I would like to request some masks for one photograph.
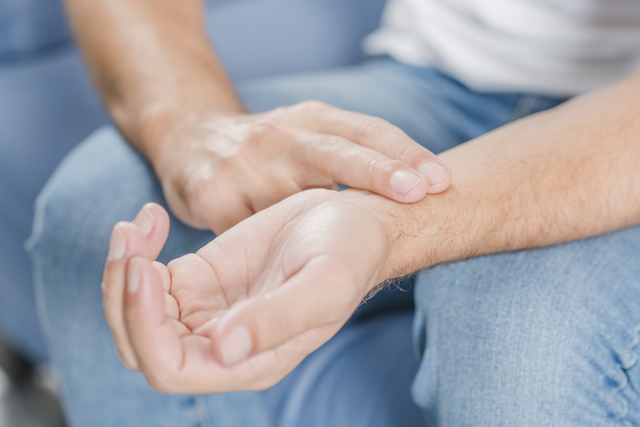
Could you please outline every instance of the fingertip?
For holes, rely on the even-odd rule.
[[[403,199],[407,197],[410,193],[415,192],[416,187],[419,187],[425,182],[422,176],[412,171],[404,169],[397,169],[391,176],[389,182],[392,189],[396,195]]]
[[[222,336],[218,342],[216,353],[222,365],[229,367],[237,364],[248,359],[253,349],[253,344],[250,332],[245,325],[236,325],[228,332]]]
[[[237,307],[224,315],[218,322],[211,333],[211,349],[213,354],[216,359],[222,366],[229,367],[248,359],[255,348],[254,342],[250,330],[242,313],[246,304],[241,303],[242,308]]]
[[[428,194],[429,186],[426,180],[422,180],[419,184],[410,190],[403,198],[400,202],[407,203],[413,203],[417,202],[421,200]]]
[[[148,251],[147,255],[151,259],[155,259],[161,251],[169,235],[170,221],[169,215],[163,206],[152,202],[144,205],[134,220],[132,225],[135,225],[145,238]]]
[[[109,247],[108,256],[108,260],[118,260],[122,259],[126,252],[127,248],[127,238],[125,233],[122,228],[121,223],[119,223],[114,226],[111,237]]]
[[[428,189],[427,194],[438,194],[443,192],[448,189],[451,183],[451,179],[450,177],[444,181],[441,182],[433,185],[429,185]]]
[[[153,230],[156,224],[156,218],[148,203],[143,207],[132,222],[145,236],[149,236]]]
[[[168,213],[165,208],[161,205],[157,203],[153,202],[147,202],[143,208],[147,209],[155,218],[157,220],[164,220],[168,221],[169,217]]]
[[[419,174],[412,170],[408,171],[404,169],[401,169],[396,171],[391,175],[389,183],[391,188],[387,195],[388,198],[401,203],[413,203],[422,199],[427,194],[428,186],[429,188],[427,181]]]
[[[436,158],[435,160],[422,163],[419,167],[418,170],[423,177],[427,180],[429,186],[427,192],[429,194],[437,194],[447,189],[451,182],[451,173],[447,166]]]

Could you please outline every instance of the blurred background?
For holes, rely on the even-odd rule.
[[[32,287],[30,262],[23,245],[30,234],[35,198],[64,155],[98,128],[110,122],[85,70],[80,56],[74,46],[60,0],[0,0],[0,427],[65,426],[57,399],[57,380],[48,359],[45,341],[36,317],[36,301]],[[209,0],[207,18],[210,36],[220,56],[235,80],[281,73],[290,73],[355,63],[362,58],[360,43],[363,37],[377,27],[384,0]]]

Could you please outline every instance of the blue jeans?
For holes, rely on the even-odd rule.
[[[33,55],[29,60],[4,61],[2,57],[3,44],[12,42],[0,33],[0,334],[24,355],[35,362],[46,361],[47,353],[37,320],[32,283],[32,266],[23,246],[31,231],[34,214],[33,206],[37,196],[58,164],[69,151],[98,127],[109,121],[84,69],[78,53],[71,49],[61,49]],[[46,0],[0,1],[0,22],[7,7],[24,18],[17,21],[30,22],[41,31],[53,30],[42,22],[44,17],[52,18],[62,13],[59,2]],[[28,19],[36,4],[42,4],[41,12]],[[29,32],[15,31],[15,36],[26,36]]]
[[[279,384],[263,392],[247,392],[202,396],[164,395],[154,392],[139,373],[127,371],[120,363],[102,309],[100,281],[112,226],[119,220],[132,219],[141,206],[150,200],[165,204],[159,185],[148,165],[110,128],[101,129],[67,157],[40,195],[31,243],[42,323],[62,382],[63,403],[71,426],[320,426],[631,425],[640,422],[640,373],[637,362],[640,307],[640,227],[545,249],[484,257],[443,266],[418,274],[414,299],[407,283],[385,290],[358,310],[352,319],[331,341],[314,353]],[[527,94],[477,93],[438,71],[404,65],[387,58],[377,58],[355,67],[296,76],[267,78],[240,84],[239,91],[247,109],[256,112],[315,98],[337,106],[385,118],[437,153],[521,117],[556,105],[563,100]],[[196,249],[215,237],[210,233],[190,229],[173,218],[168,244],[159,259],[164,262]]]

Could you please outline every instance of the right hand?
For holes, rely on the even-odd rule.
[[[381,282],[406,273],[403,253],[409,245],[404,244],[402,212],[396,204],[370,193],[357,190],[338,192],[318,189],[295,195],[249,218],[208,243],[195,254],[185,255],[165,265],[154,261],[163,247],[169,232],[169,219],[165,210],[157,204],[147,204],[132,223],[122,222],[114,227],[102,285],[106,315],[122,361],[128,368],[142,371],[151,385],[160,392],[196,394],[265,389],[279,381],[309,354],[331,338],[348,320],[364,298]]]
[[[381,119],[336,108],[317,101],[308,101],[293,106],[283,107],[262,114],[186,114],[180,121],[173,121],[155,133],[158,144],[152,144],[154,151],[149,157],[160,179],[167,202],[175,215],[188,225],[221,233],[254,213],[272,205],[299,191],[312,187],[333,188],[337,184],[371,191],[398,202],[411,203],[420,200],[427,194],[440,193],[450,185],[451,177],[448,168],[432,153],[414,141],[398,128]]]

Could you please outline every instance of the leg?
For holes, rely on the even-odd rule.
[[[104,316],[99,285],[111,228],[118,220],[131,219],[145,202],[152,201],[164,204],[160,188],[147,164],[111,129],[103,129],[79,147],[64,161],[39,198],[32,242],[36,275],[36,284],[42,303],[42,316],[54,360],[62,376],[64,402],[72,425],[161,425],[192,424],[235,425],[265,426],[264,401],[280,401],[276,394],[264,398],[255,393],[246,393],[200,397],[159,395],[149,388],[141,375],[127,371],[119,362]],[[413,137],[438,151],[454,145],[514,117],[529,98],[516,95],[489,95],[475,94],[437,72],[406,67],[391,60],[376,60],[359,67],[307,76],[266,79],[241,85],[240,92],[247,107],[255,112],[310,99],[319,99],[341,107],[378,115],[410,130]],[[159,259],[164,262],[197,249],[212,238],[211,234],[189,229],[173,219],[169,243]],[[409,292],[395,292],[399,306],[411,301]],[[493,110],[496,116],[490,124],[486,124],[488,110]],[[376,300],[388,307],[388,293]],[[441,116],[445,109],[459,118]],[[460,102],[466,90],[469,104]],[[536,106],[551,106],[551,101]],[[367,307],[375,307],[373,300]]]
[[[263,393],[264,399],[278,426],[286,427],[311,426],[389,427],[394,426],[419,426],[424,424],[423,416],[411,399],[410,386],[419,365],[412,347],[410,333],[413,314],[412,310],[400,310],[376,315],[348,324],[330,341],[306,359],[293,372],[277,385]]]
[[[33,206],[37,195],[59,162],[70,149],[108,119],[89,81],[78,53],[72,49],[63,49],[24,61],[5,61],[0,64],[0,156],[0,331],[10,343],[33,362],[44,362],[48,356],[37,320],[30,261],[24,249],[24,243],[30,234],[33,217]],[[49,5],[42,4],[38,6],[42,16],[52,17],[53,8],[60,9],[54,1]],[[16,12],[27,12],[28,5],[24,3]]]
[[[580,426],[631,426],[640,423],[640,367],[637,362],[640,348],[640,226],[593,238],[537,250],[517,252],[479,258],[440,267],[420,274],[416,295],[418,308],[414,334],[424,355],[413,387],[414,398],[426,412],[432,425],[540,426],[545,425]]]

